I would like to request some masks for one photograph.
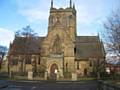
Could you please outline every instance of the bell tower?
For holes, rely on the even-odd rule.
[[[57,68],[62,77],[65,71],[71,72],[71,73],[75,71],[75,55],[74,50],[75,46],[76,34],[76,11],[75,6],[72,1],[72,0],[69,1],[69,6],[65,8],[55,8],[54,5],[54,1],[56,0],[51,0],[50,12],[49,16],[48,25],[48,32],[47,36],[42,43],[43,49],[42,47],[43,52],[42,54],[44,57],[45,62],[46,62],[48,74],[51,75],[52,65],[56,65],[58,66]]]
[[[48,29],[48,33],[54,29],[54,28],[59,26],[60,27],[64,29],[68,34],[69,32],[69,36],[70,36],[72,40],[75,40],[76,34],[76,11],[75,6],[76,5],[72,4],[72,0],[70,0],[69,5],[67,8],[58,8],[60,9],[55,8],[53,4],[54,4],[53,1],[54,0],[51,0],[50,14],[49,17]]]

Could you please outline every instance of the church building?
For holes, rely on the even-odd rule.
[[[24,37],[16,37],[10,45],[8,56],[9,64],[10,71],[14,71],[12,72],[17,73],[23,72],[27,73],[31,71],[37,75],[42,73],[43,71],[43,77],[45,77],[45,76],[50,79],[56,79],[72,78],[73,74],[77,76],[77,78],[87,76],[92,76],[97,75],[103,72],[104,71],[105,53],[104,47],[102,42],[99,37],[99,35],[97,36],[77,36],[77,19],[76,21],[77,16],[77,12],[74,3],[73,5],[71,0],[69,1],[70,5],[66,8],[58,8],[60,9],[55,8],[53,4],[53,0],[51,0],[51,4],[48,22],[48,32],[47,36],[43,37],[29,37],[29,39]],[[30,42],[26,48],[25,42],[27,41],[27,42],[31,41]],[[25,58],[28,57],[27,59]]]

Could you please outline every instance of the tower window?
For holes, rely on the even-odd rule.
[[[53,24],[53,16],[50,16],[49,21],[50,26],[54,25]]]

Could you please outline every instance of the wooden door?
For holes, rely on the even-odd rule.
[[[57,72],[55,71],[58,71],[58,66],[56,64],[52,64],[50,70],[50,76],[51,80],[56,80],[57,78]]]

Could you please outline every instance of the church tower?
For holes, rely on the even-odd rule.
[[[72,1],[70,0],[69,5],[68,7],[64,9],[65,8],[58,8],[60,9],[55,8],[53,4],[53,0],[51,0],[50,15],[49,16],[48,31],[48,32],[52,31],[55,27],[59,27],[64,29],[69,35],[72,40],[74,41],[76,36],[76,11],[74,3],[72,6]]]
[[[75,49],[76,31],[76,11],[75,6],[72,2],[72,0],[70,0],[69,5],[67,8],[56,8],[55,9],[53,0],[51,0],[50,13],[48,23],[48,33],[46,38],[45,36],[43,43],[42,41],[41,51],[44,51],[41,54],[41,60],[43,60],[44,61],[47,68],[46,67],[46,72],[47,70],[49,76],[52,77],[53,74],[54,76],[54,71],[57,70],[58,70],[61,77],[63,77],[65,72],[69,72],[71,73],[75,71],[75,55],[74,51]]]

